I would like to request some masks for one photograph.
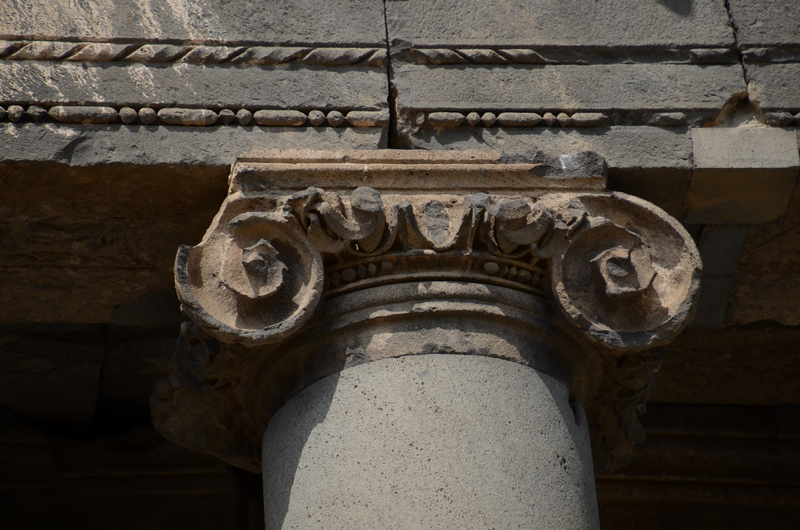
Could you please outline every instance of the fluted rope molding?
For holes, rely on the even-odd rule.
[[[22,41],[0,41],[0,59],[20,61],[31,60],[83,62],[116,62],[155,63],[232,64],[244,66],[257,66],[293,63],[309,66],[347,66],[382,67],[387,64],[386,48],[364,47],[293,47],[198,45],[148,44],[139,43],[127,44],[104,42]]]

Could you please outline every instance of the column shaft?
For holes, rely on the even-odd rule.
[[[520,528],[577,529],[599,528],[588,432],[583,411],[562,383],[547,375],[517,363],[481,356],[430,354],[380,360],[347,368],[316,383],[295,396],[273,417],[264,436],[263,457],[267,528]]]

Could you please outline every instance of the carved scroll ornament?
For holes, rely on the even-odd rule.
[[[297,331],[313,314],[323,295],[430,276],[493,283],[537,293],[550,293],[566,318],[592,340],[619,350],[637,350],[666,343],[687,324],[699,279],[699,257],[684,229],[660,210],[637,198],[618,193],[553,193],[540,198],[495,196],[479,193],[442,200],[413,197],[385,204],[379,191],[361,186],[347,196],[312,187],[270,203],[270,209],[240,213],[235,203],[224,209],[217,225],[201,245],[181,248],[176,265],[177,288],[186,312],[204,331],[221,342],[255,346],[276,342]],[[469,256],[468,267],[450,271],[442,257]]]
[[[548,337],[574,336],[577,346],[559,346],[559,351],[584,350],[576,380],[589,418],[597,469],[613,468],[626,461],[633,444],[643,439],[638,417],[651,390],[659,358],[653,347],[669,342],[691,319],[699,284],[701,262],[695,245],[680,224],[655,206],[625,194],[605,191],[605,161],[589,152],[554,159],[538,155],[511,158],[497,153],[432,153],[387,151],[336,153],[272,153],[252,159],[240,159],[232,171],[229,195],[200,245],[180,248],[176,262],[176,286],[184,309],[194,323],[185,326],[173,364],[174,374],[157,388],[152,401],[155,426],[173,441],[214,454],[237,466],[259,472],[260,437],[269,418],[251,401],[277,402],[331,371],[303,350],[304,328],[319,334],[332,318],[342,318],[341,307],[381,295],[375,293],[410,292],[402,286],[449,282],[461,285],[486,285],[484,308],[503,293],[520,293],[521,298],[502,307],[535,315]],[[386,313],[378,299],[364,318]],[[295,377],[297,370],[316,370],[315,375]],[[298,360],[281,364],[284,357],[294,355]],[[416,308],[413,293],[406,307]],[[265,384],[264,369],[273,374]]]

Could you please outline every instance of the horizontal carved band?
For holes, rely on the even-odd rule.
[[[650,204],[621,194],[549,193],[543,195],[384,193],[362,186],[348,193],[329,192],[315,187],[292,193],[273,191],[265,194],[252,187],[252,175],[243,174],[231,181],[232,193],[203,243],[194,248],[183,247],[176,266],[179,292],[190,315],[207,332],[225,342],[253,345],[272,343],[299,328],[314,311],[324,292],[329,296],[371,286],[423,279],[446,279],[491,283],[541,294],[552,292],[568,320],[600,343],[623,349],[641,349],[665,342],[688,320],[699,280],[699,258],[688,236],[678,223]],[[506,164],[503,169],[524,172],[544,171],[544,165]],[[347,164],[339,170],[361,173],[359,164]],[[549,276],[550,286],[541,285],[542,276]],[[390,171],[378,164],[373,171]]]
[[[217,124],[246,126],[251,125],[274,127],[322,126],[381,127],[387,126],[389,121],[389,110],[375,111],[367,111],[355,110],[349,111],[330,110],[326,112],[319,110],[308,111],[264,109],[252,111],[242,108],[235,112],[229,108],[219,110],[187,108],[162,108],[157,111],[149,106],[136,109],[126,106],[119,109],[107,106],[56,105],[48,109],[38,105],[31,105],[26,108],[20,105],[10,105],[6,107],[0,106],[0,121],[7,118],[13,124],[27,119],[36,122],[50,120],[61,123],[80,124],[104,124],[121,123],[127,125],[163,125],[208,126]]]
[[[738,60],[736,53],[731,48],[682,48],[605,46],[543,46],[532,48],[524,47],[500,48],[441,47],[431,48],[417,47],[402,49],[393,55],[401,60],[418,64],[439,65],[549,65],[572,64],[581,65],[590,64],[629,63],[634,62],[672,64],[735,64]]]
[[[49,120],[62,123],[79,124],[99,124],[122,123],[126,125],[150,124],[204,126],[217,124],[246,126],[256,124],[262,126],[319,126],[384,127],[389,124],[389,111],[335,110],[315,110],[309,111],[273,109],[250,110],[242,108],[235,111],[231,109],[162,108],[157,111],[150,107],[133,108],[128,106],[82,105],[58,105],[47,108],[40,105],[16,105],[0,106],[0,121],[6,119],[13,123],[27,120],[38,122]],[[405,111],[401,116],[410,123],[415,131],[427,126],[437,129],[464,127],[600,127],[606,125],[645,125],[663,127],[687,126],[688,118],[683,112],[656,112],[625,116],[596,112],[580,112],[568,113],[563,111],[515,112],[483,112]],[[764,112],[765,123],[771,126],[785,127],[800,123],[800,115],[785,111]],[[694,120],[707,121],[711,116],[699,116]]]
[[[117,61],[159,64],[163,63],[230,64],[246,66],[264,66],[286,64],[297,64],[307,66],[343,66],[384,67],[387,62],[386,48],[332,47],[295,47],[187,45],[97,42],[31,41],[0,41],[0,59],[11,60],[33,60],[87,62],[112,62]]]

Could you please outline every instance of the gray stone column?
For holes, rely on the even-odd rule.
[[[556,379],[534,369],[496,358],[450,354],[430,354],[381,360],[352,367],[318,381],[291,399],[273,418],[264,436],[264,491],[267,528],[519,528],[578,529],[599,528],[587,424],[583,410],[574,399],[571,406],[568,388]]]
[[[382,152],[275,152],[239,160],[232,170],[229,195],[201,244],[180,249],[176,262],[176,285],[185,311],[193,322],[185,324],[173,362],[174,374],[157,387],[151,401],[155,426],[168,438],[264,476],[267,528],[598,528],[593,471],[623,465],[642,435],[637,419],[649,394],[658,357],[650,348],[666,343],[688,323],[695,304],[700,267],[697,249],[683,228],[661,210],[637,198],[605,191],[605,162],[588,152],[554,158],[539,154],[524,157],[485,153]]]
[[[261,367],[258,380],[276,380],[288,365],[313,383],[283,405],[269,422],[263,444],[264,491],[267,528],[561,528],[598,528],[588,424],[578,394],[583,391],[578,376],[592,362],[586,350],[570,336],[559,315],[541,297],[502,286],[450,281],[410,281],[351,292],[323,302],[318,310],[326,324],[310,321],[304,336],[286,342],[280,355]]]

